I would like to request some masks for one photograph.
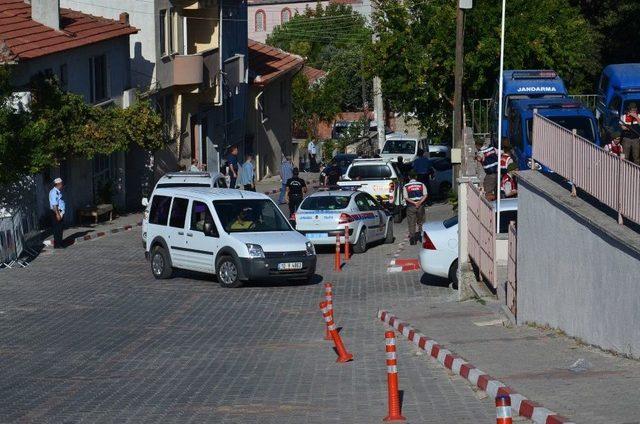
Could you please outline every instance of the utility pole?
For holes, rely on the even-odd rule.
[[[384,107],[381,83],[381,79],[376,76],[373,80],[373,99],[377,130],[378,148],[382,151],[385,141],[385,134]],[[372,35],[373,42],[375,43],[378,38],[374,31]],[[372,16],[375,11],[375,2],[371,2],[372,12]]]
[[[464,0],[460,0],[457,8],[456,21],[456,37],[455,58],[454,81],[454,94],[453,135],[453,147],[459,149],[463,149],[463,135],[462,131],[463,127],[462,86],[463,77],[464,71],[463,63],[464,57],[464,11],[463,6]],[[460,168],[460,164],[454,164],[453,181],[454,187],[459,176]],[[461,160],[464,161],[465,155],[462,155]],[[463,164],[462,169],[465,169]]]

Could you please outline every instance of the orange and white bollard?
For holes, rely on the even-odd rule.
[[[340,272],[342,264],[341,257],[340,236],[339,232],[336,236],[335,256],[335,260],[334,267],[335,271]]]
[[[349,228],[348,224],[346,225],[345,226],[345,233],[344,231],[345,237],[345,244],[344,253],[345,261],[348,261],[350,258],[350,235]]]
[[[335,323],[333,310],[332,291],[332,284],[330,283],[326,283],[324,284],[325,292],[325,300],[331,316],[331,318]],[[332,340],[328,327],[324,326],[326,327],[325,338],[325,340]]]
[[[338,358],[336,362],[340,362],[342,363],[347,362],[353,360],[353,355],[347,351],[342,341],[327,305],[326,301],[320,302],[320,307],[328,330],[334,342],[335,347],[338,354]]]
[[[384,421],[402,421],[406,419],[401,415],[401,411],[397,368],[396,345],[395,335],[393,331],[385,331],[386,355],[387,372],[388,382],[388,415],[384,419]]]
[[[512,424],[512,420],[511,403],[510,396],[505,394],[501,394],[496,397],[495,401],[496,405],[496,424]]]

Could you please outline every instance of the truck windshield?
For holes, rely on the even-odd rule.
[[[569,130],[575,129],[578,135],[588,140],[593,143],[595,142],[595,131],[593,122],[589,117],[579,116],[547,116],[546,118]],[[528,140],[530,146],[532,143],[532,119],[527,120]]]
[[[416,140],[386,140],[382,153],[385,154],[415,154]]]
[[[508,114],[514,101],[523,99],[542,98],[562,98],[566,96],[562,95],[553,94],[541,95],[526,95],[512,95],[506,96],[506,100],[503,106],[504,117],[508,119]],[[495,107],[498,108],[498,106],[496,103]]]
[[[290,225],[279,209],[271,200],[263,199],[239,199],[235,200],[221,200],[213,201],[213,205],[224,229],[227,233],[244,232],[293,231]]]

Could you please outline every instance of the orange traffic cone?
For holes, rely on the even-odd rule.
[[[512,417],[510,396],[505,394],[501,394],[496,397],[495,401],[496,405],[496,424],[512,424]]]
[[[395,335],[393,331],[385,331],[387,373],[388,381],[388,415],[384,419],[384,421],[402,421],[406,418],[401,415],[401,407],[398,387],[399,387],[398,381],[397,366]]]
[[[340,235],[336,234],[335,256],[335,260],[334,267],[335,271],[340,272],[341,270],[341,258]]]
[[[346,225],[345,226],[345,244],[344,253],[345,261],[348,261],[350,258],[350,237],[349,228],[348,224]]]
[[[330,283],[326,283],[324,284],[325,292],[325,300],[331,316],[331,319],[335,321],[334,318],[333,308],[332,295],[332,284]],[[325,332],[325,340],[332,340],[328,327],[325,326],[326,331]]]
[[[327,306],[327,302],[325,301],[320,303],[320,307],[322,311],[323,317],[332,338],[334,342],[335,347],[338,354],[338,358],[336,362],[347,362],[353,360],[353,355],[350,353],[348,353],[345,347],[337,330]]]

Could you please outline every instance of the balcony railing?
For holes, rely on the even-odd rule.
[[[219,48],[204,51],[196,54],[182,55],[177,54],[165,57],[159,65],[157,72],[157,78],[162,88],[167,88],[173,86],[201,86],[197,88],[207,89],[216,85],[220,60],[219,55]]]

